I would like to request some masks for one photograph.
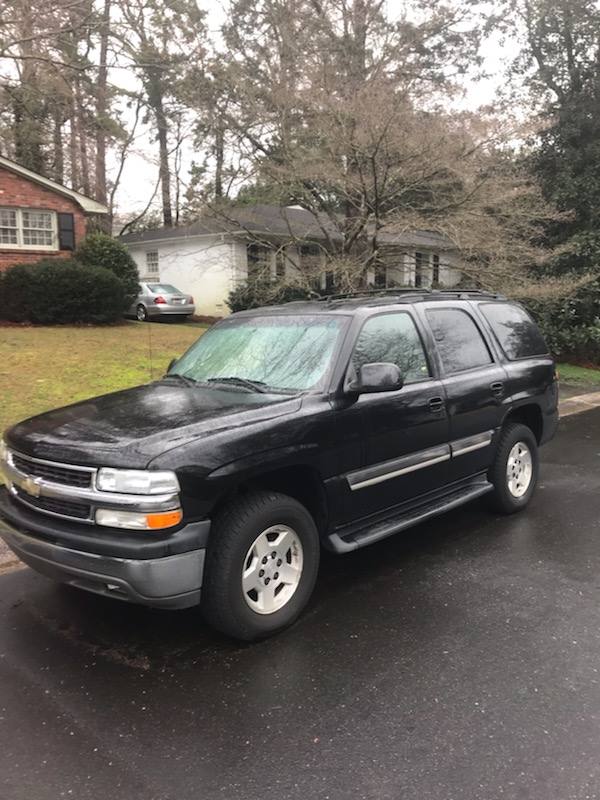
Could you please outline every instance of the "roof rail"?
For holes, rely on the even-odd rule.
[[[454,297],[461,299],[468,299],[471,297],[483,297],[499,299],[505,299],[504,295],[495,292],[479,289],[437,289],[413,287],[400,287],[394,288],[357,290],[352,292],[340,293],[322,296],[317,299],[321,302],[327,302],[331,301],[364,297],[370,297],[374,298],[379,296],[387,297],[411,295],[435,297],[435,298],[447,296]]]

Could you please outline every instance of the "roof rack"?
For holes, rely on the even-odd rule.
[[[437,298],[446,296],[453,297],[460,299],[468,299],[471,297],[482,297],[498,299],[505,299],[504,295],[494,292],[478,289],[437,289],[413,287],[400,287],[383,289],[363,290],[322,296],[318,298],[319,302],[331,302],[329,301],[366,297],[368,298],[402,296],[424,296]]]

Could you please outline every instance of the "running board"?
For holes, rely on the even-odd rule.
[[[371,526],[350,532],[346,534],[332,533],[327,538],[327,545],[329,549],[337,553],[343,553],[355,550],[381,540],[399,532],[471,501],[487,493],[493,489],[493,485],[486,481],[480,481],[454,491],[442,497],[413,509],[404,515],[378,522]]]

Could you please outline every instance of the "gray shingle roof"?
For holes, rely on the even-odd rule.
[[[219,214],[206,214],[193,223],[173,228],[164,228],[123,235],[120,240],[126,244],[142,243],[168,239],[184,239],[190,237],[212,234],[248,235],[293,239],[323,241],[327,239],[327,235],[334,241],[340,238],[335,225],[325,214],[320,214],[317,219],[311,212],[300,208],[261,204],[257,204],[250,206],[241,206],[229,209]],[[441,249],[452,249],[455,245],[446,237],[438,232],[421,230],[397,233],[383,229],[379,235],[379,243],[403,247],[425,247]]]

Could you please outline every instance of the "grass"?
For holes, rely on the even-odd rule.
[[[581,387],[600,387],[600,369],[590,368],[564,363],[559,363],[557,366],[561,383]]]
[[[207,327],[193,323],[141,323],[128,321],[113,327],[0,327],[0,432],[21,419],[90,397],[147,382],[162,375],[171,359],[180,355]]]

